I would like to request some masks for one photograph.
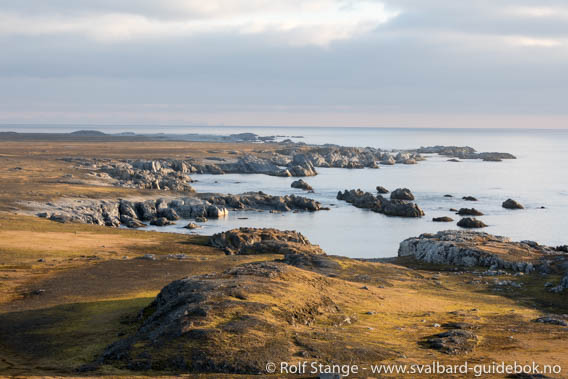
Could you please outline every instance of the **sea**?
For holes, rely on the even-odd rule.
[[[240,193],[250,191],[260,191],[275,195],[301,195],[311,197],[331,209],[313,213],[277,213],[245,211],[230,212],[227,218],[205,222],[201,229],[190,231],[182,227],[188,223],[182,221],[172,226],[147,228],[166,232],[211,234],[238,227],[271,227],[302,232],[312,243],[319,244],[328,254],[341,255],[355,258],[383,258],[396,256],[400,242],[407,238],[448,229],[459,229],[456,224],[460,217],[451,212],[450,208],[474,207],[485,214],[479,218],[489,226],[480,231],[510,237],[513,241],[530,240],[553,246],[568,244],[568,130],[536,129],[439,129],[332,127],[288,127],[108,126],[0,125],[0,131],[35,132],[69,132],[82,129],[97,130],[110,133],[131,132],[142,134],[146,133],[227,135],[248,132],[264,136],[276,136],[310,144],[332,144],[389,149],[407,149],[436,145],[470,146],[481,152],[506,152],[514,154],[518,159],[499,162],[486,162],[479,160],[463,160],[459,162],[449,162],[448,158],[429,154],[426,160],[414,165],[382,166],[378,169],[352,169],[318,168],[318,176],[303,178],[314,188],[315,194],[289,187],[296,178],[284,178],[253,174],[205,175],[192,175],[194,188],[199,192]],[[338,191],[357,188],[374,193],[379,185],[391,190],[402,187],[412,189],[418,205],[426,212],[426,217],[409,219],[388,216],[357,208],[336,199]],[[525,210],[509,210],[502,208],[501,203],[510,197],[525,206]],[[456,222],[448,223],[435,223],[432,217],[451,216]],[[475,196],[479,201],[473,202],[462,200],[462,196]]]

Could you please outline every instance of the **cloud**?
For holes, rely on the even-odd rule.
[[[508,8],[508,12],[513,15],[524,17],[535,18],[558,19],[564,20],[568,19],[568,7],[560,6],[561,7],[543,6],[519,6]]]
[[[507,37],[506,39],[510,44],[515,46],[530,47],[536,47],[553,48],[565,45],[565,42],[561,40],[551,39],[535,38],[519,36],[512,37]]]
[[[336,40],[345,40],[370,31],[396,17],[398,12],[385,9],[384,5],[375,1],[307,0],[296,0],[285,2],[263,1],[209,0],[207,1],[165,1],[155,10],[160,10],[158,16],[178,9],[181,13],[175,18],[161,18],[151,14],[152,7],[148,7],[146,13],[137,11],[135,6],[130,13],[121,7],[93,10],[91,14],[72,10],[42,14],[25,14],[14,11],[0,13],[0,35],[22,35],[35,36],[65,34],[80,34],[101,42],[121,42],[152,38],[188,37],[210,33],[267,34],[294,45],[316,45],[325,46]]]
[[[466,1],[444,0],[219,0],[197,1],[167,0],[40,0],[16,1],[0,0],[0,122],[20,118],[56,121],[107,120],[151,120],[172,122],[207,121],[223,123],[270,122],[301,124],[303,118],[312,124],[333,122],[369,123],[373,120],[403,120],[398,115],[479,115],[479,120],[500,115],[566,115],[565,96],[568,80],[564,70],[568,64],[568,29],[565,17],[565,0],[486,0]]]

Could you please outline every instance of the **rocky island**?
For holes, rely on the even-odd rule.
[[[390,199],[386,199],[381,195],[374,195],[368,192],[364,192],[359,190],[346,190],[337,194],[337,199],[346,201],[356,207],[366,209],[389,216],[408,217],[420,217],[424,216],[424,212],[415,203],[409,202],[415,198],[408,189],[397,189],[391,193]]]

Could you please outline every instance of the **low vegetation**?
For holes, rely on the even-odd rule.
[[[568,313],[566,295],[547,292],[543,278],[537,274],[514,275],[502,271],[491,277],[479,274],[488,268],[471,267],[466,270],[416,261],[412,256],[374,262],[325,255],[334,264],[322,271],[284,263],[285,254],[230,255],[208,244],[208,237],[142,231],[71,223],[63,224],[14,213],[17,200],[50,200],[60,196],[119,197],[139,190],[59,183],[63,175],[81,176],[59,159],[65,154],[98,156],[120,151],[152,157],[167,154],[187,156],[212,149],[235,149],[229,146],[210,146],[160,142],[151,151],[146,143],[105,147],[95,143],[15,142],[4,142],[0,162],[0,375],[165,375],[192,372],[218,377],[224,372],[261,373],[267,361],[317,360],[323,362],[430,363],[435,359],[447,364],[513,361],[560,365],[568,369],[568,330],[560,325],[532,322],[543,315]],[[157,321],[155,297],[166,285],[186,277],[192,277],[179,286],[205,286],[207,299],[192,303],[207,309],[203,315],[191,320],[199,331],[188,338],[164,334],[160,344],[154,346],[143,326]],[[444,345],[439,334],[458,329],[467,344],[462,346]],[[116,353],[121,352],[120,340],[130,349],[128,357]],[[521,286],[504,286],[497,283],[505,280],[518,282]],[[171,324],[183,329],[183,318]],[[276,275],[264,275],[262,270],[275,270]]]

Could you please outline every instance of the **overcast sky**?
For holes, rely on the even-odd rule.
[[[0,123],[166,124],[338,126],[515,127],[568,128],[568,1],[528,0],[383,0],[206,0],[0,0]]]

